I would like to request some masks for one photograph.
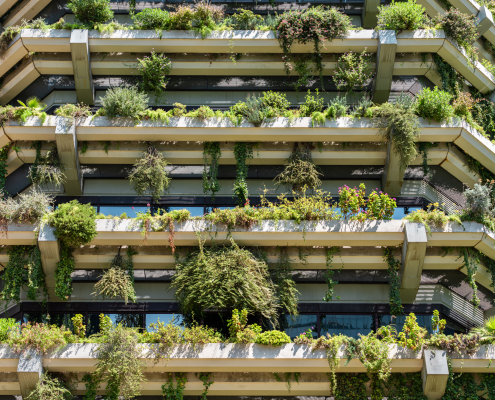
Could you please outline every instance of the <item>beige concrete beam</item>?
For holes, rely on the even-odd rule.
[[[404,242],[402,248],[402,262],[400,274],[401,278],[401,288],[400,292],[402,301],[406,303],[412,303],[416,297],[420,284],[428,239],[424,225],[419,223],[408,223],[404,225]]]
[[[365,0],[362,15],[362,27],[366,29],[374,29],[377,25],[377,17],[379,12],[380,0]]]
[[[45,276],[47,286],[49,291],[55,287],[55,272],[57,268],[57,264],[60,260],[60,245],[54,233],[54,228],[45,224],[40,227],[38,241],[38,245],[40,249],[43,269]]]
[[[35,388],[43,372],[42,356],[35,350],[25,350],[21,352],[18,365],[17,372],[20,388],[20,392],[23,398],[27,398],[29,395]]]
[[[28,51],[24,46],[19,34],[17,35],[9,46],[7,50],[4,54],[0,60],[0,76],[4,75],[19,62],[30,53]]]
[[[387,145],[387,156],[384,171],[382,177],[382,190],[387,193],[392,197],[396,197],[400,196],[401,191],[403,182],[405,169],[400,164],[400,160],[399,156],[396,151],[395,146],[392,139],[393,135],[393,130],[390,134],[390,138]]]
[[[421,372],[423,383],[423,392],[429,400],[438,400],[442,398],[445,392],[447,383],[449,376],[449,371],[447,361],[447,355],[445,350],[423,350],[423,368]]]
[[[3,24],[3,27],[9,27],[16,26],[20,25],[23,20],[28,21],[32,20],[37,15],[49,4],[51,0],[30,0],[26,2],[23,2],[11,12]]]
[[[58,118],[55,133],[56,142],[58,153],[60,160],[64,165],[64,173],[66,177],[66,181],[64,185],[66,195],[81,195],[83,182],[82,175],[80,168],[78,156],[75,120],[68,118]]]
[[[477,30],[479,35],[484,35],[488,30],[494,26],[493,17],[491,11],[485,6],[480,7],[480,8],[476,18],[477,20]]]
[[[394,64],[396,58],[397,40],[395,31],[391,30],[379,30],[379,41],[377,53],[377,58],[376,75],[373,81],[373,102],[378,104],[387,102],[389,98],[390,94]]]
[[[79,103],[83,103],[87,105],[94,105],[94,91],[89,48],[89,43],[88,30],[82,30],[79,29],[71,31],[71,35],[70,44],[75,83],[78,100]]]
[[[0,16],[3,16],[7,11],[13,7],[16,2],[16,0],[0,0]]]
[[[0,104],[6,104],[18,95],[41,75],[36,69],[31,59],[29,59],[6,77],[0,89]]]

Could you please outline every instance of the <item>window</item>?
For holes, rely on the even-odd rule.
[[[127,313],[123,314],[104,314],[109,316],[114,326],[120,323],[126,327],[130,327],[143,328],[144,318],[143,314],[136,314]],[[95,334],[100,332],[99,314],[90,314],[88,320],[87,334],[90,335]]]
[[[29,313],[24,313],[23,316],[22,322],[25,323],[29,322],[34,323],[42,323],[46,324],[55,325],[59,327],[64,326],[72,331],[73,325],[71,318],[75,316],[75,314],[57,314],[59,313],[51,314]]]
[[[300,315],[296,317],[292,317],[289,315],[285,315],[286,319],[285,322],[287,327],[284,329],[285,333],[293,339],[303,333],[309,329],[313,329],[313,338],[317,338],[317,314],[311,315]]]
[[[392,315],[378,315],[380,326],[390,325],[391,324],[395,324],[398,333],[402,331],[405,321],[406,315],[398,316],[392,319]],[[426,329],[429,333],[433,333],[431,323],[431,319],[432,315],[416,315],[418,325]]]
[[[134,218],[137,216],[137,212],[146,212],[149,207],[143,206],[100,206],[100,210],[99,212],[107,216],[111,215],[112,216],[119,216],[125,213],[130,218]]]
[[[320,335],[332,334],[343,334],[355,338],[359,338],[358,333],[362,335],[366,335],[372,331],[375,327],[373,315],[320,315]]]
[[[191,206],[174,206],[170,207],[164,206],[157,208],[163,211],[161,212],[168,212],[176,210],[180,210],[187,209],[190,213],[192,218],[193,217],[202,217],[204,213],[204,207],[200,206],[195,206],[197,207]]]
[[[146,321],[147,329],[150,330],[150,324],[156,324],[159,322],[163,322],[165,326],[166,325],[170,323],[172,323],[175,325],[181,325],[183,321],[183,318],[181,314],[146,314]]]
[[[422,208],[420,207],[397,207],[394,212],[392,219],[397,220],[403,219],[404,217],[414,211],[419,210]]]

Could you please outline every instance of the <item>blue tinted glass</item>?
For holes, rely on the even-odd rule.
[[[421,207],[397,207],[394,212],[392,219],[397,220],[403,219],[405,215],[406,215],[414,211],[421,209]]]
[[[25,323],[29,322],[34,323],[43,323],[53,325],[55,325],[59,327],[64,326],[69,329],[72,329],[73,326],[71,318],[75,316],[75,314],[41,314],[37,313],[33,314],[27,313],[23,313],[23,322]]]
[[[120,216],[124,212],[130,218],[134,218],[137,216],[137,212],[146,212],[148,207],[144,206],[100,206],[100,213],[105,215]]]
[[[378,317],[380,322],[380,326],[384,326],[389,325],[393,322],[396,328],[398,333],[402,331],[405,321],[406,316],[399,316],[392,319],[391,315],[381,315]],[[416,315],[418,325],[426,329],[429,333],[433,333],[432,329],[431,320],[432,315]]]
[[[373,315],[322,315],[320,323],[321,335],[332,334],[342,334],[350,337],[359,338],[358,333],[362,335],[366,335],[371,332],[373,325]]]
[[[168,212],[176,210],[181,210],[185,209],[189,211],[191,217],[199,217],[203,216],[204,208],[201,206],[174,206],[170,207],[164,206],[162,206],[158,208],[164,212]]]
[[[141,328],[143,325],[143,314],[104,314],[109,316],[113,324],[116,325],[120,323],[126,327],[136,327]],[[99,314],[90,314],[88,322],[88,336],[100,332],[99,321]]]
[[[159,322],[163,322],[165,326],[166,325],[172,322],[175,325],[181,325],[183,321],[183,318],[181,314],[146,314],[146,324],[148,327],[148,331],[150,331],[150,324],[155,323],[153,324],[157,324]]]
[[[296,317],[291,317],[290,315],[286,315],[286,320],[287,328],[284,330],[286,334],[292,338],[295,338],[309,329],[313,329],[313,337],[316,338],[317,336],[317,315],[300,315]]]
[[[210,213],[215,209],[225,210],[228,209],[234,209],[237,207],[235,206],[222,206],[218,207],[216,206],[212,206],[210,207],[206,207],[206,213]]]

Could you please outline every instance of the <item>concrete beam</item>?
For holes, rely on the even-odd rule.
[[[45,280],[48,288],[55,288],[55,271],[57,267],[57,264],[60,260],[60,245],[54,233],[55,229],[47,224],[42,224],[39,231],[38,244],[41,254],[42,265],[45,276]]]
[[[77,141],[75,123],[75,119],[63,118],[58,118],[55,133],[55,138],[59,157],[65,168],[64,172],[66,177],[65,192],[68,195],[82,195],[82,176],[79,163],[77,147]]]
[[[441,399],[445,392],[449,374],[446,351],[444,350],[424,350],[423,361],[423,368],[421,372],[423,383],[423,391],[429,400],[434,400]]]
[[[365,0],[362,15],[362,27],[365,29],[371,29],[377,27],[377,21],[378,9],[380,5],[380,0]]]
[[[404,225],[404,240],[402,250],[402,264],[400,273],[401,277],[401,298],[404,303],[412,303],[416,297],[419,288],[426,252],[427,242],[428,240],[426,230],[423,224],[419,223],[409,223]]]
[[[400,196],[402,187],[405,169],[400,166],[399,161],[399,157],[395,151],[395,147],[392,141],[393,132],[391,132],[388,144],[387,151],[387,156],[384,171],[382,178],[382,190],[387,193],[391,196],[396,197]]]
[[[75,83],[78,101],[87,105],[94,105],[94,90],[90,62],[89,39],[88,30],[74,30],[71,32],[70,45]]]
[[[395,59],[397,47],[397,39],[395,31],[391,30],[381,30],[379,33],[379,41],[377,55],[377,60],[376,75],[373,86],[373,103],[384,103],[388,101],[390,94]]]
[[[17,372],[22,398],[26,399],[30,393],[34,390],[43,372],[43,366],[42,357],[36,350],[25,350],[20,354]]]
[[[480,35],[484,35],[490,28],[494,26],[494,24],[493,17],[491,12],[486,6],[482,6],[479,11],[477,15],[477,30]]]

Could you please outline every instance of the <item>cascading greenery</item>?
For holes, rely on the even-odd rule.
[[[207,394],[209,390],[209,387],[214,383],[212,379],[212,373],[210,372],[200,372],[199,374],[195,372],[195,376],[199,378],[202,381],[204,389],[200,396],[201,400],[207,400]]]
[[[183,393],[185,386],[187,382],[187,373],[176,372],[174,373],[168,372],[168,382],[162,385],[162,393],[164,398],[168,400],[183,400]],[[173,381],[174,377],[175,373],[176,386],[174,389],[174,383]]]
[[[207,194],[211,192],[211,199],[213,203],[215,200],[215,195],[221,188],[221,187],[218,181],[218,176],[219,160],[221,156],[220,143],[218,142],[204,142],[203,158],[204,162],[203,177],[203,193]]]
[[[40,249],[36,246],[13,246],[8,249],[9,262],[6,266],[4,275],[1,277],[4,281],[4,287],[0,298],[6,302],[6,306],[12,301],[18,303],[20,300],[20,294],[21,290],[25,284],[25,278],[27,278],[27,298],[34,301],[39,300],[41,296],[44,304],[47,301],[48,295],[45,279],[45,275],[42,266]]]
[[[120,255],[120,247],[119,252],[110,263],[110,268],[106,270],[100,280],[96,283],[94,295],[99,296],[103,296],[103,298],[115,298],[124,300],[125,304],[127,304],[129,300],[135,303],[137,299],[134,287],[134,278],[133,255],[138,254],[129,245],[127,252],[127,259]]]
[[[249,166],[247,163],[248,160],[253,158],[253,144],[244,142],[236,142],[234,148],[234,153],[236,161],[236,180],[233,187],[234,197],[239,205],[245,205],[248,200],[249,195],[247,183],[246,179],[248,175]]]
[[[270,270],[273,282],[275,286],[276,297],[282,310],[286,310],[290,314],[294,316],[298,315],[298,295],[299,293],[296,287],[296,284],[293,278],[292,273],[291,261],[286,247],[279,247],[279,258],[275,268]]]
[[[388,264],[388,272],[390,291],[389,290],[390,313],[393,315],[403,315],[403,307],[401,303],[400,290],[401,283],[399,273],[400,273],[401,263],[394,255],[394,247],[383,247],[383,251],[384,255],[383,257],[384,261]]]
[[[338,254],[342,262],[342,259],[340,251],[340,247],[333,246],[326,249],[326,255],[325,253],[326,263],[327,268],[324,275],[324,278],[327,285],[327,290],[323,298],[324,301],[328,302],[333,300],[334,292],[334,287],[338,282],[332,279],[335,273],[335,272],[340,273],[343,267],[343,261],[341,267],[337,270],[331,269],[333,261],[335,254]],[[335,298],[339,301],[340,296]]]
[[[61,187],[65,182],[64,166],[60,161],[58,155],[57,148],[55,147],[47,152],[45,156],[41,155],[42,141],[35,141],[32,146],[36,151],[36,155],[35,160],[28,173],[28,177],[33,184],[37,185],[54,184]]]
[[[429,174],[430,170],[428,164],[429,159],[428,158],[428,154],[430,149],[438,146],[438,143],[422,142],[420,142],[418,146],[418,151],[421,156],[422,156],[422,167],[423,173],[425,177]]]
[[[7,162],[9,145],[7,145],[0,149],[0,196],[3,196],[5,193],[5,188],[7,176]]]
[[[38,380],[34,389],[27,397],[26,400],[72,400],[73,396],[71,392],[68,384],[60,379],[52,376],[49,372],[45,374],[41,375],[40,379]]]
[[[480,264],[480,253],[478,250],[467,247],[463,247],[459,248],[459,258],[463,259],[463,264],[462,268],[466,268],[466,281],[472,289],[473,293],[470,301],[475,307],[479,306],[480,302],[477,293],[477,286],[475,278],[478,268]]]
[[[60,204],[53,212],[48,215],[47,222],[55,228],[55,236],[59,239],[61,244],[60,257],[55,274],[55,294],[62,299],[68,300],[72,292],[72,282],[71,275],[76,264],[73,255],[73,250],[90,242],[97,236],[96,225],[96,210],[89,204],[81,204],[76,200],[72,200],[71,202]]]
[[[274,180],[278,186],[285,186],[288,190],[292,190],[294,192],[301,193],[308,189],[315,190],[319,188],[322,183],[320,179],[322,175],[320,168],[315,165],[312,159],[310,144],[306,143],[302,150],[299,147],[299,143],[294,143],[293,151],[283,172],[278,175]]]
[[[149,191],[154,201],[159,201],[164,192],[168,189],[171,179],[165,167],[170,164],[164,159],[162,154],[153,146],[150,146],[146,152],[144,152],[142,158],[138,159],[134,165],[133,169],[128,178],[134,190],[138,196],[145,196]]]

